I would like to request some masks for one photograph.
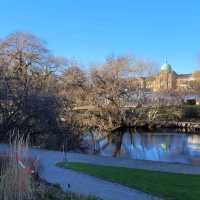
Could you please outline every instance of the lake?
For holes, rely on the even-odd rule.
[[[115,140],[113,138],[105,148],[101,150],[100,154],[104,156],[112,156],[116,153],[117,156],[123,157],[127,157],[135,159],[158,161],[170,162],[177,163],[196,164],[200,165],[200,134],[172,133],[174,132],[156,132],[150,133],[140,132],[130,133],[126,130],[121,137],[121,141],[119,140],[120,136],[115,136]],[[118,153],[115,152],[118,147]]]

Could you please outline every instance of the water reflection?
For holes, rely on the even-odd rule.
[[[101,151],[101,154],[107,156],[118,156],[129,157],[135,159],[149,160],[171,162],[199,164],[200,164],[200,135],[193,134],[175,133],[135,133],[125,132],[122,138],[120,133],[119,137],[118,135],[118,140],[115,138],[105,149]]]

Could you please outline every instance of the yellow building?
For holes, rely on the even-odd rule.
[[[191,74],[178,74],[172,69],[171,65],[166,62],[166,63],[161,66],[161,69],[159,74],[149,78],[146,78],[146,85],[145,83],[146,89],[148,89],[154,91],[162,91],[179,90],[183,90],[187,89],[191,81],[197,80],[196,79],[196,77]]]

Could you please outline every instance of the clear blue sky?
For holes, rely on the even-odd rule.
[[[27,31],[35,34],[46,41],[53,53],[69,57],[74,57],[87,64],[95,61],[102,62],[107,55],[114,54],[119,54],[132,53],[136,55],[148,58],[156,61],[162,63],[166,55],[169,62],[178,73],[188,73],[198,68],[197,61],[197,57],[200,52],[200,0],[101,0],[0,0],[0,39],[15,31]]]

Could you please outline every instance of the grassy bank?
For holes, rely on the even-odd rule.
[[[114,182],[136,189],[140,190],[144,192],[149,193],[172,200],[199,200],[200,196],[200,176],[196,175],[186,175],[182,174],[166,173],[151,171],[136,169],[132,169],[120,167],[101,166],[97,165],[78,163],[62,163],[64,162],[56,164],[60,167],[66,168],[78,171],[110,181]]]

